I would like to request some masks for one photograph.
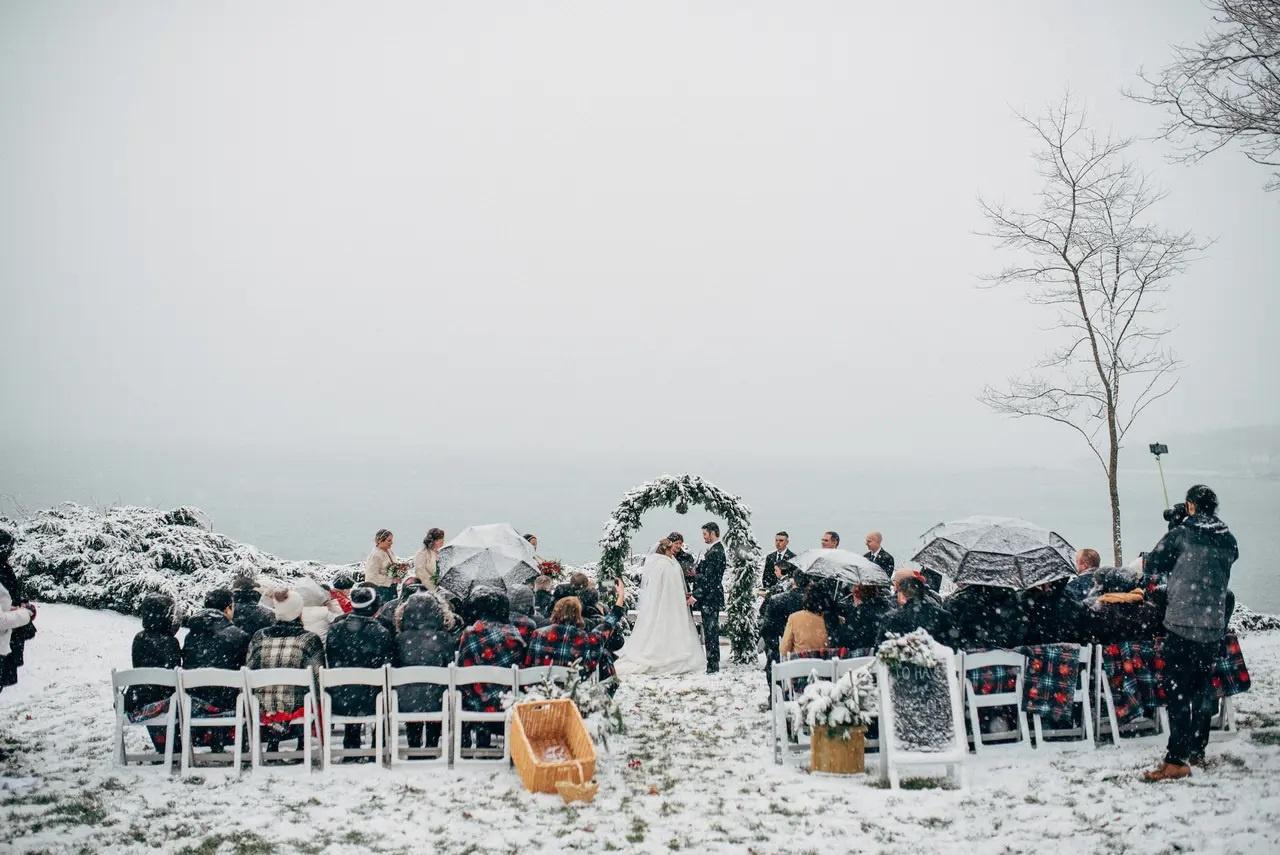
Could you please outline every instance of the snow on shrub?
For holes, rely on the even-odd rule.
[[[167,511],[135,507],[118,507],[103,511],[67,503],[34,513],[25,521],[0,520],[17,538],[11,563],[23,578],[31,599],[135,613],[144,595],[165,592],[187,609],[198,607],[209,589],[228,586],[236,575],[267,576],[285,580],[302,577],[326,582],[343,566],[307,561],[286,561],[211,531],[207,516],[195,508],[183,507]]]
[[[1230,630],[1237,633],[1248,632],[1259,632],[1280,630],[1280,617],[1273,615],[1256,612],[1241,604],[1237,604],[1232,616],[1229,626]]]

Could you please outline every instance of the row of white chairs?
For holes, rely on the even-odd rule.
[[[172,769],[175,734],[181,737],[180,771],[185,774],[197,763],[192,737],[193,727],[231,730],[231,767],[239,771],[243,764],[243,736],[248,733],[251,769],[271,759],[302,759],[308,768],[313,767],[315,750],[320,749],[320,766],[326,770],[332,761],[352,757],[368,757],[395,765],[414,758],[437,765],[506,764],[510,761],[508,711],[480,712],[463,709],[461,687],[482,684],[508,691],[517,698],[531,687],[548,681],[564,684],[571,673],[566,667],[429,666],[387,667],[376,668],[321,668],[315,673],[305,668],[249,669],[180,669],[139,668],[111,671],[115,714],[115,752],[117,764],[162,762],[164,768]],[[303,691],[302,717],[290,723],[302,728],[302,750],[283,751],[264,746],[258,690],[274,686],[296,687]],[[135,685],[170,689],[164,710],[145,720],[131,721],[125,707],[126,692]],[[345,717],[333,713],[332,689],[347,686],[366,686],[377,690],[372,713]],[[433,712],[411,712],[400,709],[402,688],[421,685],[438,686],[442,691],[441,709]],[[470,725],[502,726],[503,737],[500,755],[479,748],[464,757],[463,730]],[[437,725],[441,728],[439,748],[412,748],[400,742],[401,728],[408,724]],[[129,752],[125,732],[130,728],[164,728],[164,751]],[[234,706],[218,718],[200,715],[200,689],[220,689],[236,691]],[[371,748],[342,748],[342,728],[347,725],[366,725],[373,731]]]
[[[1102,648],[1098,645],[1079,645],[1079,675],[1071,705],[1080,705],[1079,726],[1051,727],[1041,715],[1029,715],[1023,708],[1024,681],[1027,665],[1024,654],[1009,649],[971,653],[950,651],[954,674],[963,690],[960,700],[970,725],[968,739],[974,753],[981,754],[1000,743],[1011,743],[1023,748],[1045,749],[1077,746],[1092,751],[1099,740],[1108,739],[1118,746],[1123,735],[1127,741],[1164,736],[1168,727],[1166,710],[1161,708],[1155,721],[1143,719],[1123,725],[1119,721],[1112,689],[1101,665]],[[772,678],[774,749],[775,763],[783,763],[786,756],[800,757],[809,750],[808,734],[788,729],[784,703],[793,697],[793,681],[816,675],[819,679],[836,680],[848,671],[874,663],[874,657],[847,659],[794,659],[773,664]],[[993,665],[1016,669],[1015,685],[987,694],[978,693],[968,672]],[[982,733],[979,710],[997,707],[1013,709],[1017,728],[1004,733]],[[1222,702],[1213,722],[1215,738],[1230,737],[1235,731],[1234,710],[1229,697]],[[882,778],[888,776],[889,768],[883,738],[867,741],[867,751],[878,751]]]

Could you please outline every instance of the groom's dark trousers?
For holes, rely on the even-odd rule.
[[[707,551],[698,564],[693,582],[694,596],[701,611],[702,625],[708,672],[719,671],[719,633],[720,611],[724,604],[723,578],[727,563],[725,550],[722,542],[716,541]]]

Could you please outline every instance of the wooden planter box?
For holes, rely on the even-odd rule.
[[[812,729],[811,740],[811,771],[835,774],[857,774],[865,771],[865,727],[847,728],[849,739],[842,738],[846,730],[819,726]]]

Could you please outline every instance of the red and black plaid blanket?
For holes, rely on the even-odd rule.
[[[1017,648],[1014,652],[1022,654],[1026,664],[1021,707],[1030,714],[1038,715],[1053,722],[1070,724],[1073,719],[1074,695],[1079,683],[1079,646],[1074,644],[1051,644]],[[1016,690],[1018,670],[1016,666],[994,665],[965,671],[977,694],[985,695]]]
[[[875,651],[871,648],[859,648],[833,647],[814,650],[791,652],[783,655],[782,660],[787,661],[795,659],[820,659],[825,660],[862,658],[874,655]]]
[[[1122,725],[1141,717],[1154,718],[1159,707],[1167,701],[1163,675],[1164,664],[1162,638],[1149,641],[1112,643],[1102,646],[1102,667],[1111,690],[1117,718]],[[1211,681],[1218,699],[1249,690],[1251,680],[1237,636],[1229,633],[1223,640],[1219,655],[1213,666]]]

